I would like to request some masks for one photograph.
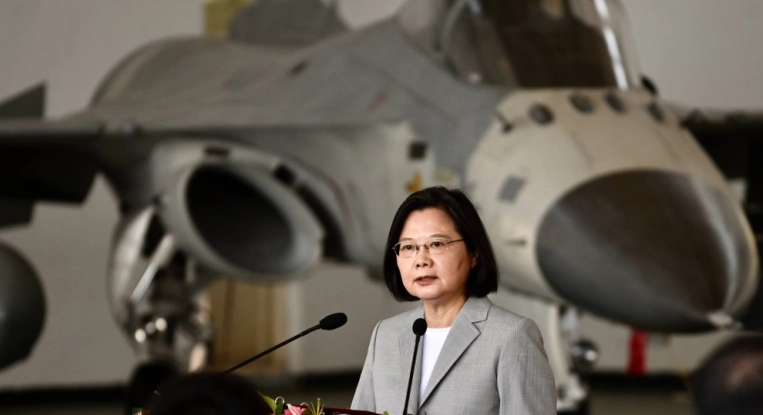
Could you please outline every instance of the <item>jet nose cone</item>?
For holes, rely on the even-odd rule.
[[[635,326],[651,329],[688,332],[708,329],[728,315],[737,316],[744,308],[757,282],[757,252],[743,217],[732,199],[700,179],[676,173],[655,171],[630,171],[602,177],[587,183],[566,194],[547,214],[540,226],[537,244],[537,257],[544,276],[556,292],[571,302],[597,314]]]

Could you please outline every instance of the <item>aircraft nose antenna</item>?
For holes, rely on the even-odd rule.
[[[717,326],[717,315],[739,316],[757,283],[757,252],[735,200],[698,178],[672,172],[643,170],[617,173],[595,179],[576,188],[565,195],[547,213],[539,229],[536,253],[542,272],[553,289],[568,300],[597,314],[611,316],[634,326],[652,329],[689,332]]]

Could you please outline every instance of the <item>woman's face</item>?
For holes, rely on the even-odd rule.
[[[438,255],[431,255],[426,248],[420,247],[412,258],[397,257],[397,263],[404,286],[410,294],[432,304],[446,303],[451,300],[466,297],[466,285],[470,270],[477,264],[475,256],[469,253],[464,242],[450,242],[446,251]],[[437,208],[428,208],[423,210],[414,211],[408,217],[402,230],[399,241],[408,242],[417,245],[423,245],[434,238],[443,238],[449,240],[457,240],[462,238],[448,214]]]

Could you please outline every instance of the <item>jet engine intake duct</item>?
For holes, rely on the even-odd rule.
[[[739,316],[749,302],[749,294],[757,283],[757,251],[735,200],[699,178],[667,171],[637,170],[607,175],[585,183],[566,194],[548,212],[540,225],[536,249],[539,265],[546,279],[556,292],[573,303],[591,311],[641,328],[687,332],[705,330],[712,327],[713,315]]]
[[[194,172],[187,185],[186,201],[191,219],[204,240],[219,254],[236,265],[248,269],[275,272],[283,269],[289,261],[297,234],[280,208],[260,189],[231,172],[219,167],[203,167]]]
[[[176,236],[178,247],[199,259],[201,265],[215,272],[242,279],[281,281],[286,274],[296,274],[315,263],[321,257],[323,233],[318,222],[292,189],[279,182],[268,169],[261,165],[232,161],[202,163],[191,166],[180,175],[173,189],[162,202],[160,216],[167,230]]]

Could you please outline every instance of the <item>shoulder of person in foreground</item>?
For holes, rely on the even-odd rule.
[[[420,306],[411,310],[403,312],[394,316],[381,320],[378,325],[377,333],[377,337],[392,333],[411,332],[412,334],[412,326],[414,321],[418,318],[423,318],[423,310]]]
[[[545,350],[543,347],[543,341],[541,333],[536,323],[532,320],[528,318],[512,312],[492,303],[488,313],[487,323],[484,330],[492,334],[504,337],[508,340],[513,339],[518,340],[517,337],[523,337],[539,346],[545,356]]]
[[[228,415],[246,414],[251,415],[266,415],[271,412],[269,407],[258,393],[255,385],[245,378],[234,375],[209,372],[186,375],[172,379],[160,386],[151,404],[150,413],[154,415],[186,415],[205,414]]]

